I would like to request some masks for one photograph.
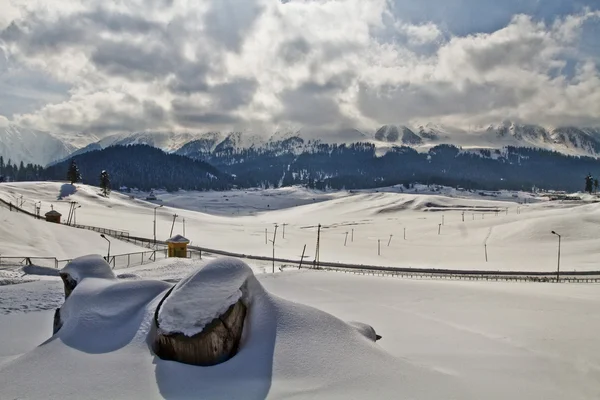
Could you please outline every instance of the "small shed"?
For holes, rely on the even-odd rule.
[[[168,257],[187,258],[187,246],[190,241],[186,238],[181,235],[177,235],[165,241],[168,245]]]
[[[46,221],[49,222],[61,224],[61,218],[62,214],[61,214],[55,210],[51,210],[45,214]]]

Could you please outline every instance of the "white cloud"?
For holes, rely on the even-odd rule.
[[[583,26],[598,19],[598,12],[586,10],[545,23],[525,15],[517,15],[505,26],[492,32],[453,37],[431,22],[409,23],[394,14],[387,0],[300,0],[284,3],[277,0],[205,0],[199,3],[186,0],[126,0],[115,4],[98,1],[61,0],[61,7],[45,8],[41,2],[22,0],[15,22],[0,32],[0,50],[10,58],[12,67],[33,70],[60,83],[61,95],[35,110],[1,114],[25,125],[58,132],[88,132],[98,134],[146,129],[204,130],[295,125],[326,128],[347,127],[375,129],[378,124],[426,119],[461,126],[513,118],[529,123],[600,125],[598,53],[580,53],[576,46]],[[11,88],[3,79],[0,67],[0,87]],[[64,100],[65,84],[68,88],[68,98]]]
[[[429,22],[424,24],[419,25],[415,25],[399,23],[396,24],[396,29],[400,32],[406,35],[410,44],[417,45],[421,45],[437,41],[442,37],[442,33],[440,29],[433,23]]]
[[[4,128],[8,127],[10,123],[8,119],[9,118],[3,117],[5,116],[0,115],[0,128]]]

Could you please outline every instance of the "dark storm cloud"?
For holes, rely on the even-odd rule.
[[[284,107],[283,111],[278,117],[279,120],[286,121],[290,121],[310,126],[315,126],[333,124],[339,123],[348,119],[342,115],[338,102],[333,97],[322,94],[318,94],[305,86],[298,87],[300,88],[284,91],[280,96],[280,100]]]
[[[282,43],[279,49],[279,53],[283,60],[289,65],[303,62],[304,60],[311,50],[310,45],[306,39],[302,38],[296,38],[296,39]]]
[[[210,91],[215,97],[217,107],[221,111],[231,111],[237,109],[242,106],[249,104],[252,100],[259,84],[255,80],[247,79],[240,79],[231,82],[215,86]]]
[[[211,71],[211,67],[207,63],[199,61],[201,62],[188,62],[178,66],[174,76],[169,79],[167,86],[172,93],[181,95],[182,94],[188,95],[193,93],[206,92],[209,88],[207,81],[207,74]]]
[[[246,37],[256,21],[264,11],[264,7],[256,0],[221,0],[211,2],[211,6],[204,19],[205,27],[207,33],[215,42],[221,44],[229,51],[239,52]]]
[[[531,98],[535,93],[528,93],[526,89],[519,90],[512,87],[499,86],[489,83],[483,84],[467,83],[464,88],[460,89],[449,83],[439,82],[435,84],[430,83],[426,85],[408,84],[400,86],[384,86],[377,88],[360,85],[358,104],[360,111],[371,118],[388,123],[408,120],[412,118],[429,118],[435,116],[468,113],[476,114],[505,107],[517,106],[523,99]]]
[[[240,119],[232,115],[218,111],[211,111],[205,108],[200,107],[187,101],[176,100],[172,102],[172,117],[180,125],[190,128],[201,128],[215,124],[230,124],[239,123]]]
[[[82,131],[99,135],[109,134],[116,132],[129,132],[162,126],[166,121],[168,115],[164,109],[157,103],[151,100],[140,101],[133,97],[125,95],[120,102],[114,103],[97,103],[96,108],[100,113],[92,119],[83,127],[79,124],[69,122],[76,119],[76,115],[68,110],[62,111],[62,118],[57,124],[59,129],[65,131]],[[134,110],[141,110],[138,112],[131,112],[132,108]]]
[[[91,53],[91,61],[99,68],[111,75],[118,75],[133,78],[138,76],[153,78],[164,76],[174,71],[181,61],[176,49],[170,48],[162,44],[153,44],[149,43],[142,47],[137,44],[120,41],[104,41]]]

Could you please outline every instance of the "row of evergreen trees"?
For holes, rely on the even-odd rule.
[[[43,167],[39,165],[36,165],[29,163],[25,165],[21,160],[18,166],[9,159],[6,163],[2,156],[0,156],[0,182],[12,180],[13,181],[30,181],[39,180],[43,175]]]
[[[118,188],[124,186],[148,191],[157,188],[173,191],[180,189],[191,190],[224,190],[234,187],[274,187],[302,185],[318,189],[356,189],[415,183],[436,184],[473,189],[497,190],[502,189],[529,190],[533,187],[548,189],[576,191],[581,189],[581,179],[590,171],[600,170],[600,161],[590,157],[574,157],[546,150],[510,147],[500,150],[465,151],[452,145],[439,145],[422,154],[409,147],[393,147],[381,156],[372,143],[337,144],[318,144],[298,152],[298,143],[290,141],[289,146],[263,149],[222,149],[201,153],[213,166],[202,160],[193,160],[186,156],[170,154],[146,145],[118,146],[79,155],[70,160],[48,167],[3,165],[3,172],[13,180],[65,180],[65,171],[69,170],[69,180],[105,186],[107,195],[111,185]],[[597,187],[597,182],[590,175],[584,189],[591,193]],[[77,167],[76,171],[70,171],[71,163]]]

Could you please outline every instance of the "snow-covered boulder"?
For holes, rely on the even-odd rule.
[[[182,280],[161,300],[155,313],[154,324],[150,339],[153,350],[161,359],[177,361],[193,365],[209,366],[227,361],[237,353],[242,334],[249,298],[246,282],[253,274],[252,270],[242,261],[232,258],[224,258],[212,262]]]
[[[370,340],[374,342],[382,338],[381,336],[377,334],[374,328],[370,325],[364,323],[353,321],[349,321],[348,324],[352,326],[358,330],[361,334]]]
[[[78,283],[61,308],[56,323],[61,326],[54,337],[30,352],[1,366],[0,383],[2,398],[60,399],[133,398],[272,399],[294,398],[361,399],[370,398],[437,399],[444,398],[469,399],[468,391],[450,374],[442,373],[434,367],[414,364],[409,358],[395,358],[373,342],[374,330],[367,325],[345,322],[326,312],[277,297],[267,292],[245,264],[238,260],[220,259],[207,265],[198,260],[199,269],[174,286],[163,281],[140,280],[119,280],[107,275],[88,276],[86,271],[102,271],[102,263],[97,259],[76,260],[65,270]],[[241,332],[235,354],[225,362],[209,367],[201,367],[162,359],[153,351],[152,340],[158,332],[198,335],[210,328],[213,322],[228,320],[221,314],[241,303],[246,309],[242,327],[236,327],[234,332]]]
[[[102,256],[98,255],[88,255],[73,260],[64,267],[60,272],[60,276],[64,284],[65,298],[68,298],[79,282],[86,278],[93,278],[109,280],[115,280],[117,279],[110,266]]]

